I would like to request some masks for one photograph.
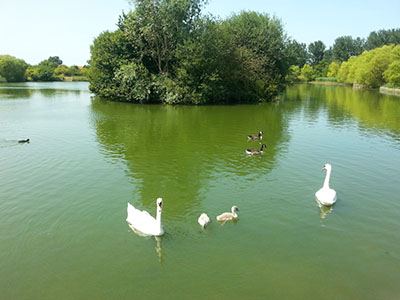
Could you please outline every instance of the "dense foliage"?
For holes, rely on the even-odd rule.
[[[290,53],[287,49],[287,41],[280,21],[267,15],[253,12],[243,12],[226,20],[219,20],[201,15],[203,0],[135,0],[135,10],[121,16],[117,30],[113,32],[103,32],[96,38],[91,48],[90,70],[89,74],[90,90],[100,96],[122,101],[146,103],[185,103],[189,104],[257,102],[271,100],[285,88],[285,77],[289,70]]]
[[[76,77],[74,78],[85,80],[86,68],[81,69],[76,66],[72,66],[68,67],[62,64],[62,60],[57,56],[52,56],[45,60],[44,60],[37,65],[29,66],[26,72],[26,77],[28,80],[39,81],[57,81],[64,80],[68,77]]]
[[[15,57],[8,55],[1,55],[0,58],[0,78],[3,78],[2,81],[15,82],[20,82],[25,80],[25,72],[28,67],[28,65],[24,60],[15,58]]]
[[[397,45],[400,44],[400,27],[399,29],[381,30],[380,30],[376,32],[374,31],[370,33],[365,43],[364,48],[366,50],[370,50],[381,47],[385,45],[389,45],[393,44]]]
[[[334,42],[333,46],[327,50],[321,41],[314,42],[308,45],[307,57],[306,61],[302,60],[297,60],[291,61],[292,66],[286,79],[290,82],[318,80],[316,81],[338,81],[351,84],[355,83],[372,87],[382,84],[399,87],[397,76],[398,66],[394,61],[389,67],[384,76],[381,71],[382,67],[378,67],[379,63],[374,67],[365,67],[367,61],[361,60],[354,61],[354,57],[362,55],[366,57],[365,51],[375,49],[387,45],[400,45],[400,29],[391,29],[371,32],[367,39],[355,38],[348,36],[342,36],[337,38]],[[360,70],[363,69],[364,75],[355,78],[351,76],[355,71],[355,65],[360,65]],[[297,58],[304,57],[303,53],[298,46],[296,47]],[[354,63],[352,72],[348,79],[348,73],[349,63]],[[391,61],[390,56],[383,59]],[[387,51],[382,55],[389,55]],[[361,70],[356,73],[360,74]],[[299,67],[299,70],[294,67]],[[366,75],[369,72],[373,73]],[[375,76],[375,79],[370,79]],[[339,74],[339,67],[341,70]],[[363,78],[369,78],[368,80]]]
[[[387,83],[392,86],[400,86],[400,67],[400,45],[392,45],[388,46],[385,46],[368,51],[364,51],[361,55],[352,57],[347,61],[342,63],[337,75],[338,81],[341,82],[351,84],[357,84],[374,88],[382,86]]]

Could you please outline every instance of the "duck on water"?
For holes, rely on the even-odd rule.
[[[260,149],[261,150],[253,149],[246,149],[246,154],[253,155],[261,154],[263,153],[263,149],[266,147],[268,147],[264,144],[263,143]]]

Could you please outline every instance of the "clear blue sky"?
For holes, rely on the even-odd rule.
[[[71,0],[67,1],[51,0],[0,0],[0,55],[7,54],[20,58],[31,64],[36,64],[50,56],[59,56],[66,65],[84,65],[90,56],[89,48],[94,38],[106,30],[115,30],[118,18],[122,11],[128,11],[131,7],[127,0]],[[308,44],[317,40],[322,40],[327,47],[333,45],[335,38],[346,35],[366,38],[370,32],[382,29],[400,28],[400,0],[363,1],[339,0],[332,1],[282,0],[249,0],[245,1],[229,0],[210,0],[204,11],[223,18],[243,10],[252,10],[273,15],[281,19],[287,34],[298,41]]]

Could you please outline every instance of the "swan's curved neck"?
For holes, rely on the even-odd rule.
[[[323,186],[323,188],[328,188],[328,189],[330,188],[329,185],[331,173],[331,169],[328,169],[326,175]]]
[[[161,230],[161,217],[162,210],[158,207],[157,206],[157,211],[156,218],[157,226],[159,226]]]
[[[233,209],[230,211],[232,212],[232,216],[235,218],[237,218],[237,215],[235,210]]]

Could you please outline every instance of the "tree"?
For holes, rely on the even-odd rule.
[[[340,68],[340,64],[337,62],[333,62],[329,65],[328,70],[327,76],[330,77],[336,77]]]
[[[45,60],[40,63],[39,62],[37,73],[37,80],[42,81],[51,81],[54,79],[53,75],[57,65],[56,64],[56,63]]]
[[[89,87],[90,91],[102,97],[111,98],[118,97],[118,83],[114,80],[115,73],[119,70],[120,66],[128,62],[128,59],[132,57],[133,50],[127,46],[127,42],[122,31],[118,29],[117,31],[111,32],[106,31],[100,34],[94,41],[90,48],[91,52],[89,63],[91,67],[87,74],[90,82]]]
[[[52,56],[48,58],[47,61],[54,63],[57,65],[62,65],[63,61],[57,56]]]
[[[310,81],[314,79],[314,72],[313,67],[307,64],[305,64],[301,70],[301,74],[305,81]]]
[[[314,66],[318,64],[324,57],[324,52],[326,47],[323,42],[319,40],[312,43],[308,46],[308,50],[311,56],[311,65]]]
[[[300,79],[301,71],[299,67],[300,66],[294,65],[289,68],[289,72],[286,78],[289,83],[293,83],[299,81]]]
[[[381,47],[385,45],[395,44],[396,45],[400,44],[400,27],[399,29],[381,30],[380,30],[376,32],[374,31],[370,33],[366,41],[365,45],[365,49],[368,50],[373,50],[373,49]]]
[[[313,67],[313,72],[315,77],[326,77],[328,72],[329,65],[329,61],[327,59],[323,58],[318,64]]]
[[[330,47],[324,51],[324,60],[325,58],[328,62],[332,62],[333,60],[333,49],[334,48]]]
[[[391,63],[387,69],[383,74],[383,76],[385,80],[390,86],[400,88],[400,59],[398,59]]]
[[[354,39],[350,36],[343,36],[336,39],[333,46],[333,56],[335,60],[341,62],[346,61],[352,56],[357,56],[361,54],[363,52],[364,48],[364,40],[359,38],[355,39]]]
[[[64,65],[59,65],[54,71],[54,75],[58,76],[62,75],[67,76],[71,76],[71,74],[68,67]]]
[[[287,58],[290,65],[294,65],[299,67],[301,68],[306,64],[309,59],[309,54],[307,51],[307,47],[305,43],[300,43],[295,40],[289,40],[287,44],[286,50],[287,52]]]
[[[196,21],[200,16],[200,10],[205,0],[173,0],[169,1],[157,0],[134,0],[135,10],[126,15],[123,15],[119,22],[119,26],[134,48],[141,50],[143,56],[151,59],[155,65],[159,73],[168,73],[170,70],[170,66],[173,62],[176,49],[190,35],[194,28]]]
[[[0,57],[0,77],[6,78],[5,79],[9,82],[18,82],[25,81],[25,72],[28,67],[28,65],[24,60],[15,58],[15,57],[8,55],[3,55],[1,56]]]

